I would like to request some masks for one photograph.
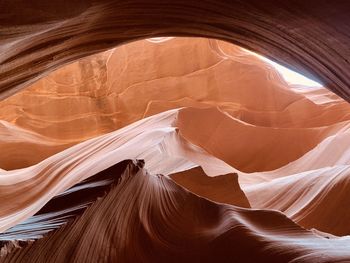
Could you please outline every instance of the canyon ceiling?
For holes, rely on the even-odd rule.
[[[324,0],[290,0],[286,1],[270,0],[265,1],[255,0],[197,1],[164,0],[160,1],[151,0],[115,1],[102,0],[66,1],[17,1],[5,0],[0,3],[1,16],[0,41],[0,98],[7,97],[56,68],[82,57],[120,45],[134,40],[159,36],[196,36],[216,38],[228,41],[256,52],[298,71],[311,78],[317,80],[343,98],[349,101],[350,47],[348,15],[350,11],[350,3],[345,0],[328,1]]]

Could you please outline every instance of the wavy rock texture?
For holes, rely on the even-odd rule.
[[[336,0],[331,2],[326,0],[292,0],[284,1],[268,0],[263,2],[259,0],[249,0],[245,1],[207,0],[198,5],[198,1],[168,0],[126,0],[122,1],[106,0],[67,1],[53,0],[48,5],[46,1],[38,0],[33,4],[23,0],[14,1],[4,0],[0,6],[1,13],[0,42],[0,82],[1,98],[7,97],[51,71],[73,60],[135,40],[150,37],[176,35],[198,36],[222,39],[250,49],[284,64],[318,80],[343,98],[349,99],[349,33],[348,15],[350,11],[349,1]]]
[[[46,234],[51,231],[58,228],[66,223],[71,219],[83,213],[85,209],[100,197],[104,196],[108,192],[112,185],[117,183],[120,176],[127,167],[128,161],[123,161],[104,170],[86,179],[53,198],[40,209],[34,216],[23,222],[11,228],[4,233],[0,234],[0,239],[2,243],[2,249],[1,253],[5,254],[9,252],[9,247],[16,243],[17,240],[24,241],[31,241],[41,238]],[[138,164],[142,164],[140,160]]]
[[[21,92],[0,102],[0,230],[1,260],[7,262],[116,262],[215,262],[350,262],[349,195],[350,156],[348,151],[350,107],[344,100],[323,88],[290,85],[269,63],[240,48],[219,40],[184,38],[159,38],[139,41],[88,57],[55,71]],[[69,17],[87,7],[84,2],[79,9],[70,11]],[[52,25],[58,25],[57,18],[46,15],[44,19],[52,19]],[[56,13],[64,12],[64,5]],[[123,161],[128,159],[145,161]]]
[[[41,150],[43,146],[31,148],[36,154],[31,155],[32,161],[23,158],[14,150],[2,155],[0,161],[0,167],[7,169],[21,168],[38,162],[61,150],[81,141],[118,129],[145,117],[170,109],[189,106],[199,108],[216,107],[229,114],[233,119],[217,111],[217,116],[210,116],[218,122],[213,126],[202,118],[200,122],[204,121],[202,129],[210,133],[220,123],[230,123],[226,130],[222,130],[220,136],[235,129],[243,145],[236,145],[236,138],[231,139],[227,137],[225,143],[231,143],[230,154],[218,155],[207,145],[203,145],[205,134],[195,138],[197,144],[240,170],[249,172],[275,169],[299,157],[317,145],[321,140],[347,125],[350,117],[348,104],[335,95],[325,94],[318,95],[319,90],[314,91],[317,97],[293,91],[279,74],[267,63],[235,46],[217,40],[182,38],[176,38],[158,44],[147,41],[140,41],[76,62],[53,73],[22,92],[0,103],[0,118],[23,128],[46,136],[40,141],[50,141],[51,148]],[[259,135],[255,140],[260,143],[245,148],[244,141]],[[259,152],[259,161],[247,164],[251,155]],[[288,146],[289,150],[277,158],[276,154]],[[318,102],[323,98],[327,103]],[[279,144],[272,143],[278,138]],[[183,59],[191,55],[192,59]],[[265,98],[257,101],[256,97]]]
[[[179,260],[191,262],[212,262],[217,260],[221,262],[253,262],[257,259],[261,262],[309,262],[315,259],[319,262],[341,261],[349,258],[350,254],[346,248],[349,244],[349,240],[343,239],[328,239],[314,235],[299,227],[280,213],[272,211],[247,210],[232,206],[214,203],[199,197],[185,190],[164,176],[151,176],[134,164],[130,162],[121,176],[121,180],[118,185],[113,187],[103,198],[98,200],[80,216],[59,230],[38,241],[31,243],[20,249],[14,249],[4,258],[4,262],[17,262],[38,261],[63,262],[68,259],[73,262],[113,262],[117,261],[128,262],[178,262]],[[297,241],[293,235],[298,235]]]

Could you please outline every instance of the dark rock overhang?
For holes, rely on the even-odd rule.
[[[222,39],[259,53],[322,83],[329,89],[349,101],[350,97],[350,47],[350,24],[348,16],[350,12],[350,2],[341,0],[332,1],[322,0],[290,0],[286,1],[268,0],[264,1],[256,0],[202,0],[134,0],[64,1],[60,0],[46,1],[4,0],[0,4],[0,99],[4,99],[57,68],[74,60],[138,39],[160,36],[198,36]]]

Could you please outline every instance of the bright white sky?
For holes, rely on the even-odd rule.
[[[247,50],[249,52],[254,54],[264,61],[269,63],[275,67],[281,74],[287,82],[291,84],[295,84],[312,87],[321,87],[323,86],[319,83],[314,81],[300,74],[281,65],[268,59],[265,57]]]
[[[273,65],[274,65],[277,70],[282,74],[286,81],[292,84],[299,84],[312,87],[322,87],[322,85],[321,84],[310,79],[298,73],[287,68],[272,61],[268,61]]]

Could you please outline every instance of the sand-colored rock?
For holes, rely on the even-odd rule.
[[[231,204],[236,206],[245,207],[251,207],[248,200],[244,193],[240,188],[238,181],[238,175],[233,173],[218,176],[214,177],[207,176],[201,167],[197,166],[197,167],[177,173],[171,174],[171,179],[191,192],[200,196],[216,202]]]
[[[67,261],[88,262],[102,261],[151,262],[178,261],[221,262],[289,262],[345,262],[350,260],[349,226],[350,214],[346,208],[349,204],[350,155],[348,151],[350,110],[349,104],[323,88],[288,84],[273,66],[241,48],[214,39],[167,38],[137,41],[75,62],[52,73],[21,92],[0,102],[0,241],[2,259],[12,262],[49,260],[54,262]],[[124,174],[117,164],[127,159],[144,159],[145,166],[128,161],[122,162],[129,165]],[[69,202],[67,193],[86,194],[80,201]],[[86,183],[102,173],[108,177]],[[49,206],[63,199],[61,207]]]
[[[254,55],[228,43],[216,40],[183,38],[173,38],[164,42],[156,43],[146,40],[136,42],[102,53],[81,60],[52,73],[22,92],[0,102],[0,119],[36,133],[55,141],[56,145],[47,150],[41,150],[37,147],[32,148],[33,155],[29,158],[18,156],[11,145],[5,145],[9,149],[0,160],[0,167],[4,169],[15,169],[34,164],[53,154],[81,141],[118,129],[145,117],[167,110],[182,107],[192,107],[201,108],[216,107],[233,117],[228,120],[231,126],[225,130],[229,132],[224,139],[220,134],[221,144],[231,140],[232,146],[237,138],[243,144],[242,148],[235,144],[235,148],[239,153],[239,157],[234,151],[216,156],[242,171],[250,172],[272,170],[295,160],[317,145],[320,141],[346,126],[350,117],[350,106],[335,95],[323,103],[317,102],[312,94],[291,88],[274,68]],[[253,147],[246,147],[243,143],[247,140],[254,141]],[[204,128],[208,132],[216,127],[217,123]],[[277,154],[288,147],[289,151],[282,155]],[[325,90],[320,88],[312,92],[317,94]],[[249,162],[252,156],[260,161]],[[215,155],[210,147],[203,148]],[[216,120],[230,118],[223,115]],[[199,136],[194,143],[201,144]],[[231,128],[236,130],[231,134]]]
[[[349,243],[349,239],[327,238],[316,235],[299,227],[279,212],[264,210],[250,210],[228,205],[214,203],[190,193],[164,176],[152,176],[140,167],[130,162],[124,171],[114,176],[122,179],[104,197],[98,200],[81,215],[58,230],[39,240],[25,244],[23,248],[15,248],[2,258],[2,262],[25,262],[29,261],[42,262],[46,261],[55,262],[69,261],[74,262],[112,262],[120,260],[124,262],[179,262],[212,262],[217,260],[221,262],[325,262],[347,261],[350,257],[347,247]]]

